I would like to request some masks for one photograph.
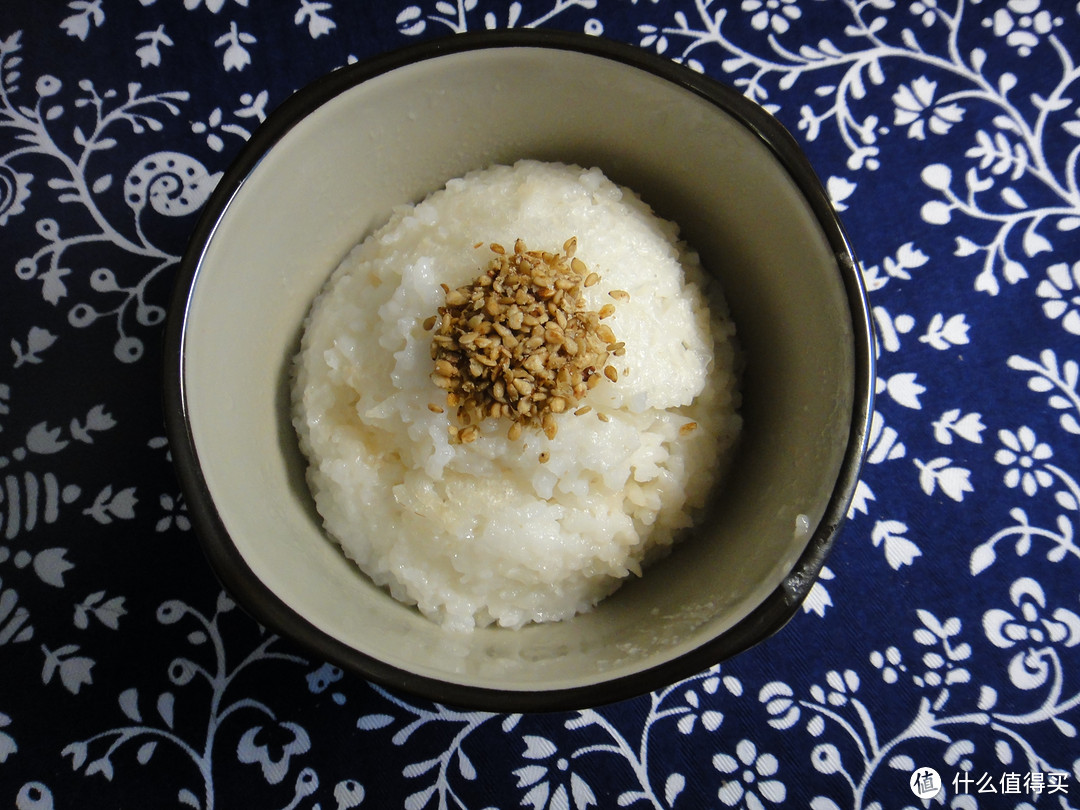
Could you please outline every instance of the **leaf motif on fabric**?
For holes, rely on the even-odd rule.
[[[142,718],[138,706],[138,692],[136,688],[129,688],[120,694],[118,700],[121,709],[125,716],[132,721],[136,723],[142,723]]]
[[[681,774],[676,772],[670,774],[665,781],[664,790],[664,799],[667,806],[672,807],[676,799],[682,792],[686,785],[686,778]]]
[[[174,724],[174,714],[175,696],[169,692],[165,692],[160,694],[157,700],[156,707],[159,715],[168,728],[172,729]]]
[[[394,717],[386,714],[373,714],[371,715],[364,715],[359,718],[357,722],[357,728],[361,730],[374,730],[387,727],[394,722]]]

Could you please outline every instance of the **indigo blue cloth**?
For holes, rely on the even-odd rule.
[[[961,0],[543,0],[512,3],[434,0],[3,0],[0,10],[0,808],[86,808],[615,808],[1062,808],[1080,805],[1080,68],[1080,16],[1073,2]],[[162,325],[178,258],[213,183],[268,112],[299,87],[339,66],[427,38],[475,30],[545,25],[625,41],[731,84],[775,114],[799,138],[847,225],[866,281],[880,344],[872,442],[848,523],[801,613],[779,635],[729,662],[651,695],[586,711],[539,715],[493,715],[438,706],[348,676],[260,628],[225,596],[202,556],[172,469],[159,405]],[[155,197],[148,188],[149,167],[164,156],[196,171],[203,183],[183,199]]]

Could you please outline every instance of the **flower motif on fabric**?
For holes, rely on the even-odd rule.
[[[1008,667],[1010,680],[1017,688],[1028,690],[1037,688],[1045,683],[1050,674],[1054,646],[1073,647],[1080,643],[1080,616],[1068,609],[1059,607],[1047,616],[1047,600],[1042,586],[1031,577],[1023,577],[1013,582],[1009,592],[1011,601],[1017,610],[1015,615],[1010,611],[994,608],[983,615],[983,627],[989,642],[1002,649],[1023,647],[1011,660]]]
[[[224,47],[223,62],[226,71],[234,70],[241,71],[253,61],[249,51],[245,46],[254,44],[258,41],[255,36],[249,33],[240,31],[235,21],[230,23],[229,31],[215,40],[214,45],[218,47]]]
[[[273,726],[265,727],[261,725],[254,726],[245,732],[238,745],[237,756],[240,762],[248,764],[259,764],[265,779],[271,784],[278,784],[284,779],[288,772],[291,757],[305,753],[310,749],[310,740],[306,731],[297,724],[290,722],[280,722]]]
[[[772,778],[778,773],[779,763],[774,754],[760,753],[752,740],[743,739],[736,745],[735,756],[721,753],[714,756],[712,761],[715,769],[730,777],[719,787],[718,796],[726,807],[743,807],[747,810],[763,810],[766,801],[773,804],[781,804],[786,798],[786,789],[784,783]]]
[[[882,679],[886,684],[894,684],[899,681],[901,673],[907,673],[907,666],[903,662],[902,653],[895,645],[891,645],[882,652],[876,650],[870,653],[869,659],[872,665],[880,671]]]
[[[801,9],[796,4],[796,0],[743,0],[741,7],[743,11],[752,14],[750,22],[753,28],[759,31],[771,30],[777,34],[784,34],[790,29],[791,21],[800,19],[802,15]]]
[[[25,202],[30,196],[30,183],[34,176],[28,173],[18,172],[4,162],[0,162],[0,227],[7,225],[9,219],[25,211]]]
[[[92,27],[101,27],[105,21],[105,14],[102,8],[102,0],[71,0],[67,6],[75,13],[63,20],[60,24],[61,28],[70,36],[85,41]]]
[[[964,109],[955,103],[935,103],[935,95],[937,91],[937,82],[931,81],[924,76],[920,76],[909,85],[901,85],[891,98],[895,104],[894,123],[898,126],[907,127],[908,137],[919,140],[925,140],[927,130],[936,135],[943,135],[963,119]]]
[[[816,683],[810,687],[810,695],[817,703],[835,708],[846,706],[858,690],[861,683],[857,673],[850,669],[843,672],[831,670],[826,673],[826,680],[827,690]]]
[[[1007,44],[1016,49],[1020,56],[1028,56],[1044,37],[1063,24],[1063,18],[1052,14],[1049,10],[1040,8],[1042,0],[1009,0],[1005,7],[997,9],[993,16],[984,20],[982,25],[992,29],[995,35],[1004,39]]]
[[[159,503],[164,516],[159,519],[155,526],[155,532],[165,532],[174,527],[181,531],[188,531],[191,527],[191,523],[187,513],[187,507],[182,496],[174,496],[164,493],[159,496]]]
[[[246,129],[233,124],[223,123],[224,114],[219,106],[211,112],[206,121],[196,121],[191,124],[191,131],[198,135],[206,135],[206,142],[209,147],[216,152],[222,152],[226,146],[223,138],[214,131],[218,130],[231,134],[238,135],[245,140],[250,134]]]
[[[517,787],[529,789],[522,799],[521,804],[537,810],[559,810],[571,808],[581,810],[596,805],[597,801],[594,791],[582,777],[570,770],[570,763],[567,758],[559,755],[557,746],[547,738],[527,734],[523,739],[526,745],[523,757],[535,763],[518,768],[513,772],[517,779]]]
[[[464,33],[471,30],[504,28],[532,28],[546,24],[565,12],[579,7],[590,11],[596,8],[597,0],[554,0],[550,9],[534,18],[524,18],[522,14],[525,7],[519,2],[509,3],[504,16],[497,16],[495,12],[480,9],[478,0],[460,0],[456,4],[442,0],[436,0],[433,13],[428,13],[418,4],[411,4],[402,9],[394,20],[399,32],[406,36],[416,36],[429,32],[429,23],[443,27],[451,33]],[[583,30],[593,36],[603,32],[603,24],[598,20],[591,18],[584,23]]]
[[[1004,483],[1013,490],[1019,486],[1026,495],[1033,496],[1037,493],[1040,487],[1050,487],[1054,478],[1044,469],[1036,468],[1036,463],[1050,459],[1053,454],[1051,448],[1045,442],[1038,442],[1034,433],[1028,426],[1022,426],[1015,433],[1008,430],[999,430],[999,438],[1004,446],[995,455],[995,461],[1008,468],[1004,476]]]
[[[827,609],[833,605],[832,599],[825,582],[835,579],[835,573],[827,566],[823,566],[819,574],[818,580],[814,583],[803,602],[802,609],[804,613],[812,612],[820,617],[824,617]]]
[[[1071,334],[1080,335],[1080,262],[1073,263],[1071,269],[1067,263],[1055,263],[1047,268],[1047,279],[1041,282],[1035,293],[1044,300],[1042,307],[1045,316],[1052,320],[1060,319],[1061,326]],[[4,221],[0,214],[0,225]]]
[[[1057,30],[1067,22],[1044,0],[1007,0],[983,12],[979,3],[955,3],[950,0],[914,0],[905,8],[921,25],[909,26],[893,0],[838,3],[835,12],[852,12],[841,38],[809,34],[797,47],[780,44],[779,34],[794,35],[793,21],[803,16],[795,0],[742,0],[739,8],[751,28],[767,33],[767,47],[740,42],[724,25],[739,14],[698,3],[699,20],[690,20],[685,11],[675,11],[671,25],[638,25],[645,38],[639,43],[679,60],[706,61],[702,55],[712,45],[719,52],[720,66],[734,86],[771,113],[791,116],[806,142],[818,141],[829,128],[848,153],[845,170],[851,172],[879,170],[884,142],[903,132],[916,143],[947,134],[972,143],[959,154],[979,161],[976,167],[935,163],[924,167],[922,179],[936,194],[921,209],[922,219],[930,225],[979,225],[956,236],[955,256],[972,259],[964,264],[976,268],[974,290],[997,296],[1003,280],[1011,286],[1028,277],[1025,261],[1054,249],[1052,224],[1065,233],[1080,227],[1070,159],[1061,161],[1051,143],[1059,128],[1080,139],[1080,120],[1059,121],[1057,114],[1076,107],[1064,91],[1075,82],[1075,61]],[[1018,87],[1021,78],[1000,63],[1008,47],[1026,56],[1038,45],[1046,45],[1046,69],[1024,77],[1032,86]],[[871,106],[871,99],[878,99],[892,72],[901,76],[891,97],[893,126],[886,126],[890,113]],[[988,48],[973,46],[969,30],[982,23],[1001,39],[993,56]],[[959,123],[974,117],[979,123],[973,134],[955,134]],[[1038,115],[1029,122],[1018,98],[1029,99]],[[910,148],[903,158],[914,165],[923,159]],[[813,95],[791,91],[814,81]],[[980,244],[971,237],[976,233],[988,235]]]
[[[716,674],[703,680],[700,684],[701,694],[695,689],[687,689],[684,695],[686,711],[678,721],[677,728],[681,734],[688,735],[698,728],[711,732],[716,731],[723,722],[723,712],[705,707],[705,696],[717,695],[722,679]],[[741,684],[735,679],[729,676],[723,681],[729,692],[737,695],[742,693]]]
[[[170,47],[175,44],[166,32],[163,24],[152,31],[146,31],[138,34],[134,37],[138,41],[147,43],[136,50],[136,55],[140,60],[140,66],[144,68],[150,66],[160,66],[162,58],[161,47]]]
[[[164,319],[164,308],[147,301],[147,285],[177,262],[179,258],[152,242],[138,217],[143,207],[130,204],[135,212],[134,233],[128,224],[115,221],[107,202],[116,187],[116,178],[104,161],[104,152],[132,148],[118,138],[164,131],[166,117],[181,115],[178,103],[189,100],[188,92],[174,91],[143,95],[140,83],[130,81],[124,90],[98,88],[90,79],[81,79],[72,89],[52,74],[39,75],[34,84],[37,102],[24,104],[17,101],[21,44],[18,33],[0,42],[0,123],[23,133],[18,137],[29,144],[0,158],[0,227],[22,211],[29,196],[30,174],[16,170],[16,160],[35,164],[34,178],[51,199],[62,206],[76,204],[89,216],[82,219],[66,218],[63,223],[47,216],[34,223],[40,246],[15,261],[15,274],[21,281],[39,283],[42,299],[55,306],[78,290],[87,295],[86,287],[77,283],[78,276],[89,276],[89,292],[102,306],[84,301],[75,302],[68,311],[69,325],[84,328],[103,318],[115,321],[117,334],[113,355],[123,362],[135,362],[143,356],[144,339],[128,333],[132,326],[154,327]],[[89,246],[99,247],[116,246],[124,255],[147,260],[147,268],[141,277],[125,281],[109,266],[81,272],[85,268],[68,265],[69,259]],[[208,188],[201,189],[197,199],[185,187],[177,197],[188,200],[184,213],[193,213],[205,199]],[[159,202],[170,197],[168,189],[153,188],[164,193]]]
[[[294,16],[294,23],[299,26],[306,22],[309,34],[314,39],[326,34],[336,28],[336,23],[322,13],[331,9],[331,4],[327,2],[312,2],[308,0],[301,0],[301,5]]]
[[[765,685],[759,692],[759,701],[765,705],[766,712],[772,717],[767,721],[770,726],[780,729],[787,729],[792,727],[800,720],[802,712],[791,687],[786,682],[774,681]]]

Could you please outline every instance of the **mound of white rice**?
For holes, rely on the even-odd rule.
[[[675,224],[661,220],[630,190],[617,187],[598,170],[529,161],[468,174],[416,205],[398,209],[387,224],[350,252],[313,305],[295,364],[294,422],[309,464],[308,479],[327,531],[375,582],[451,630],[466,630],[494,622],[506,627],[567,618],[591,607],[669,547],[715,484],[740,428],[733,328],[717,290],[706,300],[698,257],[678,241]],[[589,414],[560,413],[554,439],[533,428],[510,441],[505,419],[487,419],[473,443],[452,443],[448,431],[453,412],[434,413],[428,404],[444,405],[445,393],[432,383],[431,334],[422,324],[444,304],[444,289],[469,284],[488,265],[491,242],[558,252],[569,237],[577,237],[577,254],[602,280],[583,290],[589,309],[599,310],[614,289],[630,293],[607,320],[626,353],[608,360],[618,369],[617,383],[604,378],[586,397]]]

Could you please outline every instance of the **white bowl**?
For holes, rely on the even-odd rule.
[[[619,700],[688,677],[767,638],[793,616],[815,580],[853,496],[872,404],[872,336],[865,294],[851,249],[827,196],[793,138],[771,116],[728,87],[632,47],[581,35],[533,31],[464,35],[422,44],[338,70],[293,95],[259,128],[209,200],[179,272],[166,335],[166,417],[178,473],[196,528],[213,568],[241,605],[266,626],[306,646],[310,653],[377,682],[451,704],[497,710],[564,709]],[[372,584],[324,533],[304,480],[304,464],[290,420],[288,369],[308,306],[340,259],[399,204],[416,202],[451,179],[474,169],[527,157],[600,167],[610,178],[639,192],[661,216],[675,220],[724,289],[746,358],[743,398],[744,429],[730,482],[714,499],[712,515],[670,556],[588,613],[554,624],[450,634]]]

